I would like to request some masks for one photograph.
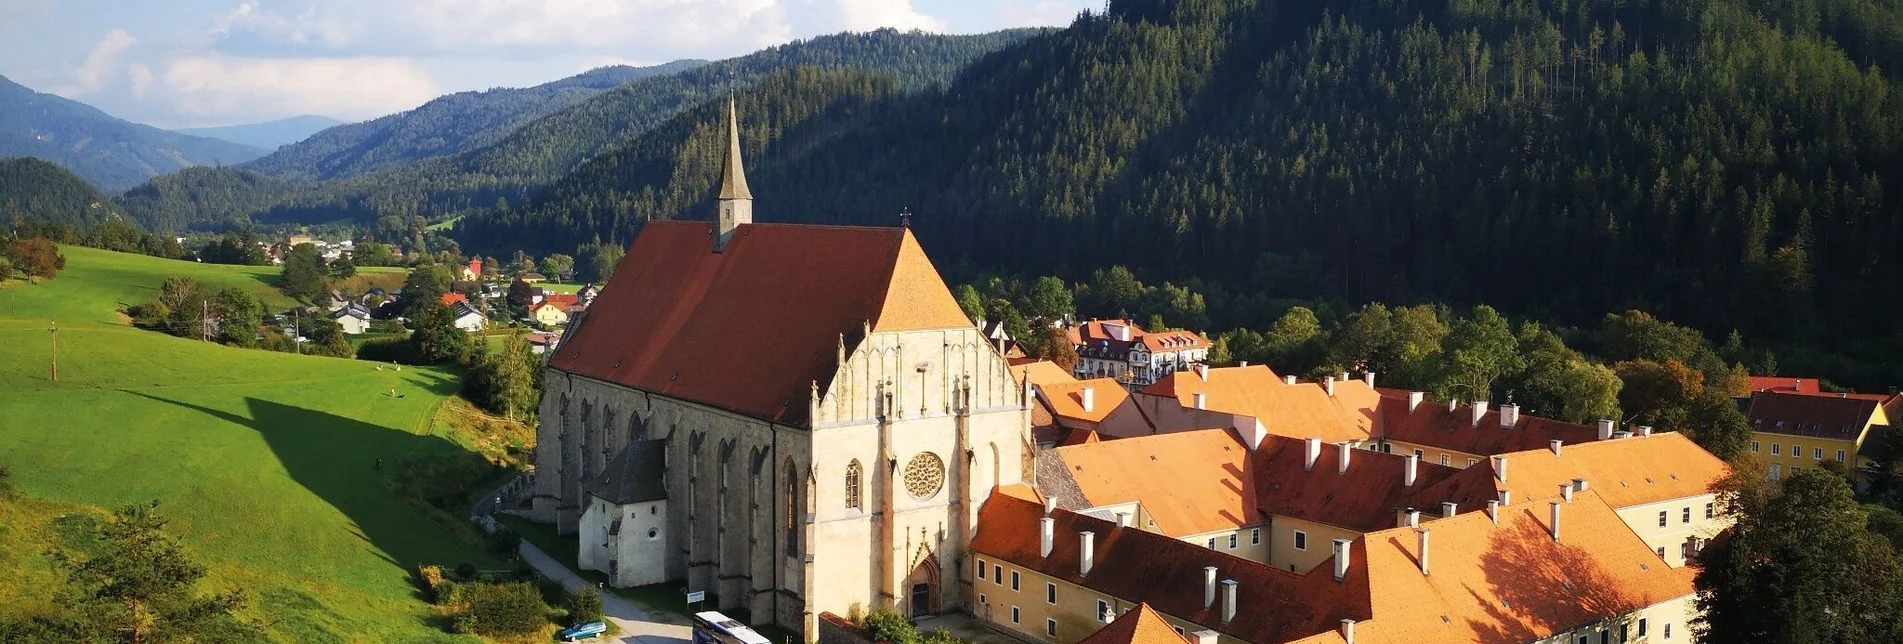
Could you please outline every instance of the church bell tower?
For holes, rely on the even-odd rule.
[[[734,101],[730,98],[727,128],[728,134],[728,144],[721,179],[721,188],[718,198],[718,212],[713,251],[718,253],[724,250],[739,225],[752,223],[752,197],[745,178],[740,149],[739,129]]]

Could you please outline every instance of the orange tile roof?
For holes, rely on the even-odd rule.
[[[1752,394],[1746,414],[1753,431],[1838,440],[1856,440],[1879,413],[1882,402],[1865,397],[1839,396],[1835,394],[1818,395],[1760,391]]]
[[[460,302],[466,302],[467,298],[466,294],[453,292],[440,295],[439,300],[446,306],[452,306]]]
[[[1190,640],[1175,631],[1175,627],[1149,606],[1147,602],[1141,602],[1134,608],[1117,617],[1114,621],[1079,641],[1078,644],[1190,644]]]
[[[555,306],[566,307],[573,306],[579,304],[579,296],[575,294],[548,293],[544,296],[543,303]]]
[[[1313,467],[1305,470],[1306,441],[1271,436],[1252,454],[1247,467],[1249,486],[1253,491],[1255,506],[1264,512],[1332,525],[1363,532],[1394,527],[1397,510],[1413,507],[1412,498],[1459,473],[1458,469],[1422,462],[1417,464],[1414,485],[1406,485],[1404,473],[1406,457],[1324,443]],[[1339,468],[1340,453],[1345,449],[1350,453],[1350,466],[1344,475]],[[1419,508],[1428,511],[1438,511],[1438,501],[1431,507]]]
[[[1818,378],[1789,377],[1781,376],[1748,376],[1748,387],[1751,392],[1764,391],[1772,391],[1810,393],[1821,392]]]
[[[837,369],[836,354],[842,334],[849,347],[862,339],[864,329],[895,331],[972,327],[907,228],[742,224],[723,253],[712,253],[710,222],[660,221],[647,224],[615,271],[615,287],[602,292],[587,319],[549,363],[556,369],[786,424],[806,425],[812,384],[828,387]]]
[[[1134,344],[1140,344],[1151,353],[1178,351],[1200,348],[1208,348],[1211,344],[1210,340],[1201,334],[1189,331],[1167,331],[1149,332],[1129,320],[1113,319],[1109,320],[1089,320],[1065,331],[1073,344],[1094,348],[1106,348],[1115,353],[1122,353]],[[1122,340],[1114,330],[1118,326],[1127,327],[1130,340]]]
[[[1228,429],[1208,429],[1064,446],[1056,449],[1089,507],[1137,501],[1156,523],[1156,529],[1169,536],[1179,537],[1259,523],[1248,474],[1249,449]]]
[[[1635,437],[1564,446],[1557,456],[1549,448],[1505,454],[1507,481],[1498,482],[1493,459],[1485,460],[1428,489],[1414,499],[1425,507],[1445,501],[1455,501],[1463,513],[1482,508],[1502,490],[1510,491],[1512,505],[1560,496],[1558,485],[1583,477],[1590,488],[1616,509],[1689,497],[1705,493],[1730,471],[1727,465],[1680,433],[1661,433],[1646,437]]]
[[[1070,430],[1059,444],[1061,446],[1068,446],[1090,444],[1102,442],[1098,432],[1088,429],[1079,428]]]
[[[1351,565],[1364,565],[1370,577],[1371,618],[1355,625],[1356,641],[1361,644],[1421,644],[1449,642],[1524,642],[1540,640],[1612,617],[1694,593],[1695,568],[1670,568],[1592,491],[1561,507],[1559,540],[1552,539],[1549,504],[1517,504],[1501,511],[1498,526],[1482,511],[1422,524],[1428,530],[1428,574],[1420,572],[1419,535],[1410,527],[1367,534],[1353,546]],[[1339,630],[1304,639],[1304,643],[1342,641]],[[1332,562],[1317,569],[1332,571]]]
[[[1410,412],[1406,394],[1398,397],[1382,396],[1380,435],[1386,439],[1436,447],[1472,454],[1487,455],[1546,448],[1553,439],[1563,440],[1569,446],[1598,440],[1598,427],[1536,417],[1521,413],[1511,429],[1501,427],[1499,407],[1491,408],[1484,413],[1477,424],[1473,421],[1471,404],[1450,412],[1447,404],[1435,404],[1426,400]]]
[[[1058,419],[1092,423],[1100,422],[1129,396],[1128,391],[1114,378],[1100,378],[1090,380],[1050,383],[1037,387],[1038,396],[1046,401],[1052,414]],[[1091,391],[1092,407],[1087,411],[1082,404],[1085,390]]]
[[[1048,360],[1034,359],[1012,359],[1010,369],[1020,384],[1027,381],[1034,386],[1076,382],[1076,378],[1068,371]]]
[[[979,511],[978,528],[969,545],[977,557],[998,560],[1131,602],[1147,602],[1158,612],[1246,641],[1260,643],[1285,642],[1331,629],[1343,618],[1367,619],[1368,576],[1357,570],[1343,582],[1336,582],[1326,566],[1308,574],[1294,573],[1141,529],[1117,527],[1114,523],[1057,508],[1050,514],[1054,521],[1053,549],[1048,557],[1041,555],[1040,519],[1044,514],[1042,505],[1004,494],[992,494]],[[1206,608],[1203,603],[1204,568],[1216,567],[1219,580],[1236,580],[1238,609],[1232,621],[1222,622],[1222,596]],[[1088,575],[1080,573],[1080,532],[1093,531],[1093,567]]]
[[[1251,365],[1246,367],[1212,368],[1204,370],[1200,376],[1196,370],[1174,372],[1142,391],[1146,394],[1174,397],[1183,407],[1193,407],[1195,393],[1205,393],[1205,409],[1253,417],[1259,421],[1269,434],[1295,438],[1316,437],[1328,442],[1366,440],[1373,436],[1381,395],[1363,381],[1354,379],[1335,383],[1335,396],[1328,395],[1321,383],[1304,382],[1289,386],[1265,365]]]

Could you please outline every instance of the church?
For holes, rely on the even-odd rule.
[[[912,616],[958,610],[971,585],[964,560],[980,507],[995,486],[1024,482],[1031,467],[1030,394],[1012,377],[1005,359],[964,313],[909,229],[755,223],[732,104],[715,221],[654,221],[643,227],[606,288],[548,362],[540,413],[532,517],[579,536],[584,555],[616,580],[678,581],[707,594],[706,608],[817,637],[816,615],[890,607]]]

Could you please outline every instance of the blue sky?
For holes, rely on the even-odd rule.
[[[410,108],[436,96],[456,91],[537,84],[608,64],[649,64],[684,58],[724,59],[794,39],[842,31],[892,27],[944,33],[975,33],[1016,26],[1065,25],[1083,8],[1100,8],[1103,0],[0,0],[0,74],[29,87],[89,103],[117,116],[164,127],[237,124],[309,113],[357,121]]]

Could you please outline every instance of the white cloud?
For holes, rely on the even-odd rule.
[[[346,118],[374,116],[412,108],[438,95],[436,86],[418,64],[407,59],[371,57],[347,58],[236,58],[213,54],[177,56],[166,61],[162,80],[169,99],[181,113],[193,115],[324,113]]]
[[[846,30],[863,31],[886,27],[908,30],[917,29],[932,32],[945,32],[949,26],[943,20],[915,11],[910,0],[835,0],[845,22],[842,26]]]
[[[1000,5],[996,10],[995,27],[1002,28],[1033,26],[1053,26],[1062,27],[1069,26],[1083,9],[1101,10],[1103,3],[1084,0],[1011,0]]]
[[[131,48],[137,41],[123,29],[116,29],[109,32],[89,53],[82,64],[72,72],[70,80],[65,84],[52,88],[53,93],[68,97],[72,97],[95,93],[105,88],[107,82],[121,66],[121,60],[127,49]]]
[[[149,67],[144,62],[133,62],[128,67],[128,73],[131,81],[130,90],[134,98],[143,98],[153,79],[153,75]]]
[[[53,4],[51,0],[0,0],[0,26],[4,26],[18,22],[24,22],[43,16],[51,10]]]

